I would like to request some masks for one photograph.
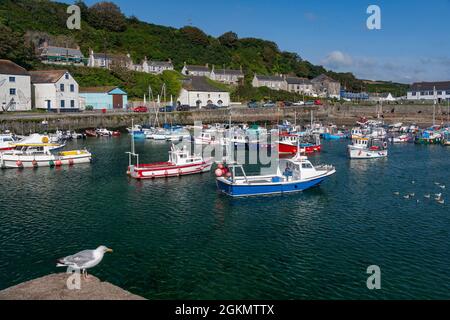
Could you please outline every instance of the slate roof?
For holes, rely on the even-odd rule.
[[[164,61],[150,61],[148,62],[149,66],[155,66],[160,67],[173,68],[173,66],[172,62]]]
[[[31,82],[39,84],[40,83],[55,83],[69,71],[66,70],[50,70],[46,71],[32,71],[30,72],[31,78]]]
[[[214,86],[210,83],[208,82],[206,77],[193,76],[188,78],[184,79],[183,84],[183,88],[187,90],[188,91],[211,92],[227,92],[227,91]]]
[[[283,82],[284,80],[284,78],[280,76],[272,76],[260,75],[256,75],[257,79],[261,81],[266,81],[279,82]]]
[[[4,60],[0,59],[0,74],[15,75],[19,75],[28,76],[30,75],[28,71],[20,66],[9,60]]]
[[[310,85],[311,83],[311,81],[309,79],[296,77],[286,77],[286,82],[289,84],[299,84],[297,85],[303,84]]]
[[[187,65],[186,67],[188,71],[203,72],[210,72],[210,71],[209,67],[205,66],[193,65]]]
[[[234,75],[239,76],[244,76],[244,74],[241,70],[223,69],[215,69],[214,72],[216,74]]]
[[[73,57],[84,58],[84,56],[80,50],[79,49],[67,48],[62,47],[48,46],[49,47],[44,47],[40,48],[41,50],[41,55],[54,56],[68,56]]]
[[[339,82],[330,77],[324,74],[321,74],[321,75],[311,80],[313,82]]]
[[[411,87],[411,91],[432,91],[435,89],[434,88],[439,91],[446,90],[450,90],[450,81],[445,81],[441,82],[427,82],[413,83]]]

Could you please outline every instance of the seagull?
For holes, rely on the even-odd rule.
[[[399,196],[400,194],[400,192],[394,192],[394,195]]]
[[[440,194],[435,194],[436,197],[440,199],[442,197],[442,193],[438,193]]]
[[[412,184],[415,184],[417,182],[413,181],[412,180]]]
[[[440,204],[445,204],[445,200],[441,199],[443,200],[438,200],[436,201]]]
[[[82,251],[74,255],[63,258],[57,260],[57,267],[70,267],[76,270],[81,270],[87,280],[88,275],[87,274],[87,270],[96,266],[103,260],[104,254],[109,252],[113,252],[113,250],[108,248],[105,246],[101,246],[94,250],[88,250]]]
[[[415,197],[415,193],[411,193],[410,195],[411,197]]]
[[[446,189],[446,187],[447,186],[443,185],[438,186],[442,189]]]
[[[404,199],[409,199],[412,197],[410,195],[406,195],[405,197],[404,195]]]
[[[436,186],[442,185],[440,183],[436,182],[435,183]]]
[[[430,196],[432,195],[428,194],[424,196],[426,199],[430,199],[432,197]]]

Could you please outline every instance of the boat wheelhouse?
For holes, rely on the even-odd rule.
[[[305,149],[306,154],[311,154],[315,152],[321,152],[321,143],[319,135],[307,135],[301,136],[297,134],[281,134],[279,137],[278,146],[278,150],[280,154],[297,154],[300,150],[298,149]]]
[[[352,145],[349,145],[348,148],[349,155],[351,159],[365,159],[384,158],[388,156],[388,148],[387,150],[388,145],[385,139],[381,139],[370,137],[365,138],[360,138],[354,139]]]

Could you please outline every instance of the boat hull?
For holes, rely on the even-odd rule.
[[[281,154],[297,154],[298,152],[298,146],[279,142],[278,147],[280,155]],[[321,150],[321,145],[312,145],[308,146],[300,146],[302,150],[303,148],[307,154],[311,154],[315,152],[320,152]]]
[[[85,155],[73,156],[64,156],[46,155],[40,156],[26,155],[22,156],[10,155],[3,155],[0,161],[0,164],[2,168],[10,169],[15,168],[31,168],[48,167],[71,166],[73,165],[90,163],[92,159],[90,153]]]
[[[377,150],[377,151],[358,148],[349,148],[349,155],[351,159],[369,159],[384,158],[388,157],[388,150]]]
[[[264,184],[241,184],[237,185],[227,181],[225,178],[221,178],[217,179],[217,186],[220,192],[232,197],[245,197],[269,195],[285,194],[305,191],[306,190],[320,185],[327,177],[326,175],[321,177],[309,180],[310,181],[295,181],[282,183]]]
[[[129,167],[128,173],[131,177],[139,180],[144,179],[154,179],[163,178],[178,177],[188,175],[198,174],[207,172],[211,171],[213,161],[208,161],[186,165],[175,166],[168,163],[163,163],[155,165],[142,165],[138,167],[134,166]]]

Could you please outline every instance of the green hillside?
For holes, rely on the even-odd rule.
[[[44,36],[49,37],[53,44],[74,46],[78,44],[86,57],[90,47],[98,52],[121,53],[130,53],[135,62],[139,62],[146,56],[155,60],[165,60],[171,58],[177,70],[180,70],[184,62],[203,65],[207,63],[234,68],[242,66],[248,83],[255,72],[262,74],[290,74],[310,78],[326,73],[345,84],[347,89],[358,91],[367,87],[365,83],[357,79],[350,73],[340,73],[328,72],[323,67],[313,65],[295,53],[281,51],[275,43],[259,39],[249,38],[239,38],[234,32],[229,32],[217,38],[211,37],[199,29],[191,26],[178,29],[142,22],[134,17],[125,17],[115,5],[106,3],[97,4],[89,8],[82,2],[77,3],[82,9],[82,30],[70,30],[66,28],[67,15],[66,10],[68,5],[46,0],[0,0],[0,58],[10,59],[28,68],[38,68],[42,67],[35,59],[33,54],[38,40]],[[130,92],[131,96],[141,96],[148,87],[147,81],[156,86],[164,81],[163,76],[137,75],[133,73],[117,75],[104,71],[95,76],[90,71],[76,71],[77,81],[95,84],[94,79],[99,81],[98,85],[115,84],[123,84]],[[164,75],[172,80],[177,76],[174,75]],[[383,90],[389,91],[389,86],[383,85]],[[168,85],[175,90],[177,85]]]

